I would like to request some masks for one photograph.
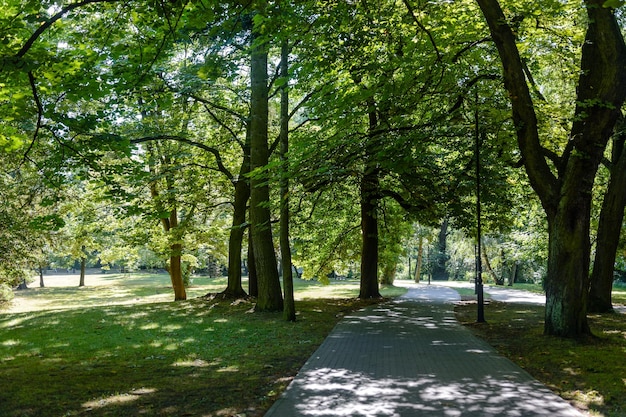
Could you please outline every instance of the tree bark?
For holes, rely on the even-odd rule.
[[[612,291],[616,256],[626,203],[626,153],[624,143],[626,139],[626,132],[621,131],[617,135],[613,142],[613,153],[609,184],[604,196],[597,232],[596,250],[591,279],[589,295],[589,311],[595,313],[613,312],[612,299]]]
[[[272,236],[270,210],[269,206],[270,198],[267,175],[262,171],[267,167],[269,154],[268,143],[268,91],[267,82],[268,76],[267,69],[268,47],[254,27],[252,34],[251,66],[250,70],[251,88],[251,112],[250,129],[251,151],[251,168],[252,176],[251,183],[250,216],[255,263],[258,276],[258,293],[256,311],[282,311],[284,306]]]
[[[376,298],[380,298],[378,279],[378,228],[377,217],[379,181],[377,169],[371,169],[365,173],[361,182],[360,202],[361,200],[361,224],[362,240],[360,289],[359,298],[363,299]]]
[[[380,197],[379,169],[370,162],[371,157],[368,152],[365,156],[365,166],[360,185],[361,227],[362,236],[361,259],[361,271],[359,299],[380,298],[381,296],[379,291],[378,272],[379,242],[378,227],[378,201]],[[375,104],[371,98],[367,101],[368,109],[368,115],[369,123],[368,128],[370,133],[374,132],[378,124],[378,120],[376,112]]]
[[[179,236],[173,236],[178,226],[178,217],[175,199],[170,195],[168,203],[169,217],[161,217],[161,223],[165,232],[174,243],[170,243],[170,263],[167,269],[170,277],[175,297],[175,301],[186,300],[186,294],[181,265],[182,245],[178,240]],[[156,180],[154,178],[150,183],[150,191],[151,195],[160,212],[166,209],[159,199],[159,192]],[[166,177],[166,190],[173,190],[174,186],[171,182],[171,179]],[[163,164],[170,165],[170,159],[168,155],[163,155]],[[153,177],[157,178],[157,173],[154,167],[150,166],[150,171]],[[155,156],[153,147],[149,142],[148,151]]]
[[[186,292],[183,280],[183,277],[181,265],[182,264],[181,260],[182,244],[175,244],[171,246],[171,251],[169,268],[169,272],[173,288],[174,289],[175,301],[186,300]]]
[[[289,129],[289,107],[288,80],[289,75],[288,70],[288,61],[289,51],[288,42],[284,40],[281,46],[280,76],[285,79],[285,83],[282,87],[281,92],[280,119],[280,154],[282,169],[280,184],[280,194],[281,198],[280,209],[280,238],[281,264],[283,280],[284,294],[284,318],[288,321],[296,322],[296,313],[294,295],[292,265],[292,260],[289,237],[289,224],[290,220],[289,197],[288,161],[289,139],[288,131]]]
[[[515,284],[516,274],[517,276],[518,262],[516,261],[514,261],[512,267],[511,266],[511,271],[508,282],[508,286],[513,286],[514,282]]]
[[[590,243],[589,239],[591,192],[596,172],[626,94],[626,47],[618,24],[612,10],[603,7],[604,0],[585,0],[589,20],[586,37],[582,50],[581,67],[574,120],[567,145],[553,172],[546,160],[540,143],[537,118],[517,46],[515,36],[497,0],[477,0],[486,19],[503,65],[505,86],[509,93],[519,146],[530,182],[540,199],[547,216],[549,232],[548,267],[545,283],[546,294],[545,333],[558,336],[575,337],[590,333],[586,317],[590,259]]]
[[[80,268],[80,272],[79,287],[81,287],[85,286],[85,279],[86,261],[86,257],[82,257],[81,260]]]
[[[235,190],[234,195],[234,203],[232,223],[229,236],[228,275],[227,287],[222,293],[225,297],[235,299],[247,296],[242,286],[242,247],[245,231],[247,227],[246,220],[247,206],[250,195],[250,186],[246,177],[249,171],[249,152],[246,148],[243,153],[245,153],[239,175],[234,185]]]
[[[41,288],[43,288],[45,287],[43,273],[43,267],[40,266],[39,268],[39,272],[40,282],[39,284]]]
[[[182,243],[176,242],[170,246],[170,259],[169,272],[176,301],[186,300],[186,292],[183,278],[181,257],[182,253]],[[175,230],[178,226],[178,218],[177,211],[174,207],[170,212],[169,225],[168,231]]]

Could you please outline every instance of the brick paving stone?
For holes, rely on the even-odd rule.
[[[523,417],[547,416],[556,417],[579,417],[583,415],[509,360],[497,354],[491,346],[476,338],[454,319],[452,302],[458,300],[458,293],[449,288],[432,285],[416,285],[409,289],[406,295],[390,302],[365,309],[345,317],[306,363],[284,393],[264,417],[288,417],[311,416],[322,417],[357,416],[369,417],[388,416],[394,417],[441,416],[494,417],[498,416]]]

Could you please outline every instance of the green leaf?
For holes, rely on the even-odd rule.
[[[65,224],[64,220],[60,216],[56,214],[52,214],[50,215],[46,215],[35,217],[30,223],[30,227],[36,230],[53,230],[55,231],[61,229]]]
[[[608,8],[618,8],[624,5],[626,1],[622,0],[607,0],[603,3],[603,7]]]

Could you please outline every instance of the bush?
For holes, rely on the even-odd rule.
[[[12,300],[14,295],[11,287],[5,283],[0,283],[0,305],[4,304]]]

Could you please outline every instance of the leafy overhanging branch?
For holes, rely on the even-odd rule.
[[[20,50],[16,53],[15,57],[22,58],[27,53],[41,35],[58,20],[68,13],[73,10],[90,4],[99,3],[114,3],[122,0],[84,0],[79,2],[71,4],[63,8],[57,13],[44,22],[41,26],[40,25],[31,36],[24,44]]]
[[[162,140],[170,140],[190,145],[208,152],[214,155],[219,171],[225,175],[230,181],[234,181],[234,176],[224,164],[220,153],[217,149],[181,136],[171,135],[160,135],[156,136],[151,136],[134,139],[130,141],[133,144]]]

